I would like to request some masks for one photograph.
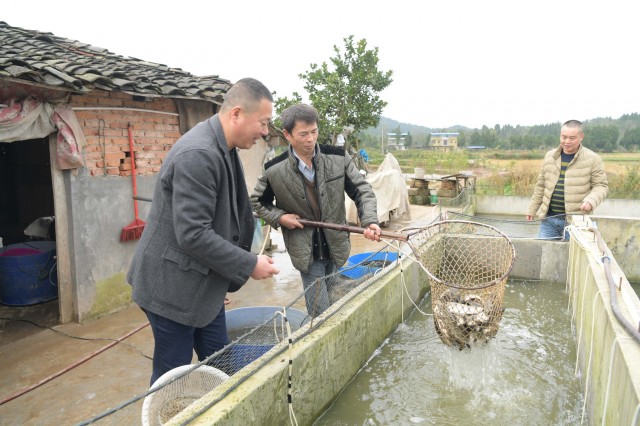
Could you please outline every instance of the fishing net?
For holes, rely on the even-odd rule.
[[[226,324],[231,343],[221,350],[200,363],[182,366],[171,370],[160,377],[151,387],[151,393],[144,400],[142,410],[142,426],[163,425],[194,402],[215,388],[243,368],[260,358],[276,345],[286,339],[309,320],[306,313],[291,307],[262,306],[232,309],[226,312]]]
[[[515,248],[508,237],[495,228],[484,224],[469,221],[447,220],[430,225],[413,234],[408,242],[429,277],[432,291],[432,305],[435,327],[443,343],[462,349],[475,343],[483,343],[496,336],[504,308],[504,289],[515,258]]]
[[[148,395],[143,402],[142,415],[142,426],[148,426],[163,425],[191,404],[226,380],[229,376],[218,369],[205,365],[186,365],[172,369],[156,380],[151,389],[156,391]]]
[[[307,287],[302,295],[310,317],[315,318],[325,311],[332,305],[340,301],[346,302],[345,296],[388,266],[398,262],[398,252],[382,251],[377,252],[366,252],[350,256],[346,264],[333,273],[319,278],[312,284]]]
[[[231,343],[208,359],[208,364],[222,371],[231,376],[266,353],[279,343],[287,340],[292,334],[309,321],[307,313],[292,307],[262,306],[258,307],[248,307],[233,309],[226,312],[226,321],[228,336]]]

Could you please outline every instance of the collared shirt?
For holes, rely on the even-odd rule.
[[[311,167],[308,167],[305,163],[297,154],[293,148],[291,148],[292,153],[298,160],[298,168],[305,177],[309,181],[313,182],[315,177],[315,171],[313,167],[313,161]],[[316,155],[317,145],[315,150],[314,148],[314,154],[313,159]]]

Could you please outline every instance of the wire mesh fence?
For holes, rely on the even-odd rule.
[[[452,208],[459,209],[463,209],[466,207],[471,205],[473,200],[474,191],[473,187],[464,188],[455,198],[438,198],[438,204],[441,209],[448,209]]]

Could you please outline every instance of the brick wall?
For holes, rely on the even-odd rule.
[[[84,95],[72,95],[69,102],[77,117],[88,143],[83,149],[85,165],[92,176],[115,175],[130,176],[132,170],[127,125],[131,123],[134,143],[135,161],[137,175],[151,175],[159,171],[163,160],[169,150],[181,135],[179,131],[179,122],[175,105],[171,99],[155,98],[148,100],[134,100],[133,96],[126,93],[96,90]],[[118,108],[144,109],[148,111],[124,110]],[[92,108],[89,110],[83,110],[78,108]]]

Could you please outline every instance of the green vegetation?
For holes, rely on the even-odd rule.
[[[456,126],[444,129],[437,129],[401,123],[382,117],[379,124],[374,128],[369,128],[356,135],[360,145],[369,149],[374,148],[380,148],[382,139],[385,132],[401,131],[410,133],[413,140],[413,146],[428,146],[431,132],[459,132],[458,147],[483,146],[489,149],[541,151],[552,148],[558,144],[561,122],[531,126],[494,125],[491,129],[485,125],[480,129],[471,129],[461,126]],[[618,152],[638,152],[640,148],[640,113],[624,114],[619,119],[605,118],[597,118],[584,121],[585,125],[585,135],[584,144],[595,151],[603,153]]]
[[[413,174],[416,167],[424,168],[427,174],[449,175],[471,170],[476,176],[476,192],[480,194],[501,195],[528,196],[532,194],[546,150],[522,151],[502,151],[494,150],[474,151],[460,150],[449,152],[440,152],[422,149],[411,149],[402,151],[394,151],[393,154],[399,163],[403,173]],[[640,153],[614,153],[602,155],[609,182],[609,198],[624,199],[640,199]],[[384,160],[384,155],[378,150],[367,149],[370,169],[374,170]]]
[[[392,153],[399,163],[403,173],[414,173],[414,168],[419,167],[424,168],[427,173],[440,174],[447,174],[458,173],[458,171],[469,169],[469,155],[468,151],[462,150],[451,152],[437,152],[432,150],[414,149],[399,151],[393,151]],[[381,163],[385,156],[378,150],[367,150],[370,160],[370,164],[376,166]]]
[[[530,196],[533,191],[545,152],[559,144],[560,122],[530,126],[496,125],[473,130],[463,126],[437,129],[402,123],[380,116],[387,103],[378,95],[392,83],[393,72],[378,70],[378,48],[368,49],[366,39],[355,41],[353,35],[343,39],[345,44],[342,50],[334,45],[335,56],[319,65],[310,63],[310,70],[298,75],[302,80],[310,102],[319,112],[320,143],[334,144],[338,134],[351,127],[354,131],[346,140],[356,151],[364,147],[369,157],[369,168],[374,170],[384,159],[383,146],[387,148],[386,133],[407,133],[404,145],[410,149],[393,152],[404,173],[411,174],[417,166],[423,168],[427,174],[449,175],[471,170],[476,176],[477,193]],[[640,113],[624,114],[619,119],[601,118],[585,120],[585,136],[583,144],[602,155],[610,184],[609,198],[640,198]],[[482,146],[487,149],[480,151],[459,150],[444,152],[428,149],[431,132],[458,132],[458,147]],[[289,106],[303,100],[295,91],[290,97],[276,97],[275,104],[276,115]],[[362,158],[355,156],[362,165]],[[274,124],[281,127],[277,119]]]
[[[325,61],[321,65],[311,64],[310,70],[298,75],[304,82],[304,86],[311,104],[317,109],[320,117],[319,127],[320,131],[319,142],[333,144],[338,134],[348,127],[355,133],[378,124],[382,110],[387,104],[378,94],[392,83],[392,71],[378,71],[378,48],[368,49],[365,38],[354,43],[354,36],[343,38],[345,45],[342,51],[334,45],[335,56],[330,59],[330,67]],[[290,105],[300,102],[302,98],[295,91],[291,97],[276,98],[275,108],[277,115]],[[277,121],[276,126],[281,127]]]

